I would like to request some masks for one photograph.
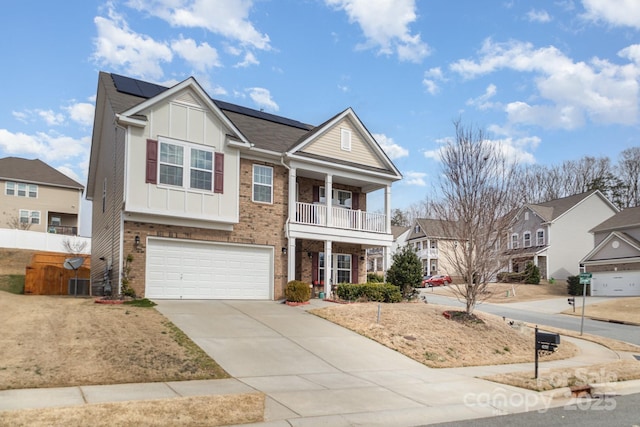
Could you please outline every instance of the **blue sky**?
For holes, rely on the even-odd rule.
[[[37,157],[85,184],[98,71],[102,70],[171,85],[193,75],[213,97],[317,125],[348,107],[352,107],[406,178],[393,186],[393,207],[403,208],[432,194],[438,178],[438,150],[453,133],[454,119],[486,129],[488,138],[522,163],[555,164],[585,156],[608,156],[615,162],[622,149],[640,145],[639,121],[640,45],[640,0],[552,0],[544,1],[494,0],[424,1],[404,0],[143,0],[103,1],[73,0],[60,2],[30,1],[6,3],[0,16],[0,44],[2,54],[0,112],[0,156]]]

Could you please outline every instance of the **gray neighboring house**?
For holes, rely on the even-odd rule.
[[[15,228],[19,224],[19,228],[31,231],[70,235],[78,235],[80,204],[84,188],[82,185],[45,163],[38,159],[27,159],[15,157],[0,158],[0,228]]]
[[[581,261],[584,265],[587,272],[592,273],[591,286],[591,296],[640,296],[640,207],[625,209],[601,223],[592,229],[594,243],[594,247]]]
[[[505,255],[510,261],[509,271],[516,272],[523,271],[527,263],[531,261],[540,268],[541,278],[546,279],[551,278],[565,280],[568,276],[580,274],[581,259],[585,248],[592,246],[592,237],[589,231],[599,224],[615,215],[619,211],[600,191],[595,190],[538,204],[526,204],[515,214],[508,239]]]

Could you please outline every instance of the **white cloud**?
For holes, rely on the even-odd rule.
[[[26,123],[28,123],[28,114],[24,112],[14,111],[12,111],[12,113],[13,117],[21,122]]]
[[[495,107],[493,106],[497,105],[489,100],[494,97],[497,93],[497,88],[494,84],[490,84],[486,89],[484,94],[479,96],[475,98],[468,99],[466,102],[467,105],[474,106],[481,110],[485,110]]]
[[[248,88],[247,91],[250,97],[257,105],[261,109],[266,109],[272,111],[279,111],[279,107],[272,98],[269,90],[264,88],[255,87],[253,88]]]
[[[198,72],[205,72],[211,68],[221,66],[218,56],[217,50],[209,45],[208,43],[204,42],[199,45],[192,39],[179,38],[181,39],[171,41],[171,49],[193,66]]]
[[[22,133],[14,133],[5,129],[0,129],[0,149],[8,154],[29,157],[36,157],[41,159],[46,162],[55,161],[72,158],[78,158],[87,155],[90,143],[90,137],[85,137],[78,139],[55,133],[50,133],[38,132],[33,135]]]
[[[244,60],[234,65],[234,67],[239,68],[244,68],[248,67],[252,65],[257,65],[260,63],[252,52],[246,52],[245,57],[244,55]]]
[[[551,21],[551,17],[546,10],[539,10],[531,9],[527,14],[527,19],[531,22],[533,22],[546,23]]]
[[[47,125],[52,126],[57,126],[63,124],[65,119],[64,115],[60,113],[56,113],[50,109],[48,110],[36,110],[37,115],[44,120]]]
[[[70,118],[76,122],[84,126],[92,126],[94,117],[94,112],[95,108],[93,104],[79,102],[81,103],[74,103],[66,107],[62,107],[68,112]]]
[[[368,42],[358,47],[365,49],[377,47],[381,54],[389,55],[395,52],[401,61],[419,62],[431,52],[429,46],[421,40],[420,34],[411,34],[409,25],[417,20],[415,0],[324,0],[327,5],[346,12],[351,23],[358,23]]]
[[[237,0],[233,1],[223,0],[130,0],[127,4],[132,8],[149,13],[164,20],[174,27],[201,28],[222,36],[246,46],[262,50],[270,50],[270,40],[268,35],[260,33],[249,19],[249,13],[254,5],[252,0]]]
[[[426,178],[427,174],[425,173],[412,171],[403,172],[404,177],[402,181],[404,184],[423,187],[426,186],[425,176]]]
[[[139,34],[131,30],[122,16],[116,13],[109,3],[108,17],[99,16],[93,19],[97,29],[98,36],[94,40],[95,48],[93,59],[102,66],[107,66],[117,70],[121,70],[132,76],[157,80],[163,78],[163,71],[161,67],[161,62],[170,62],[172,58],[172,53],[170,49],[165,43],[156,41],[151,37]]]
[[[634,124],[638,122],[638,104],[640,63],[636,62],[619,65],[595,57],[588,62],[575,62],[554,47],[533,48],[532,44],[516,41],[496,44],[488,38],[483,44],[477,61],[464,59],[451,64],[451,70],[468,79],[505,69],[533,74],[538,93],[536,97],[538,104],[531,105],[527,102],[515,101],[508,104],[505,111],[513,123],[533,124],[545,127],[572,129],[583,125],[587,119],[595,123],[612,124]],[[639,50],[633,45],[619,52],[619,57],[636,59],[640,57]]]
[[[422,83],[430,94],[433,95],[437,94],[441,90],[437,82],[440,81],[446,81],[443,75],[442,71],[440,67],[435,67],[425,71],[424,76]]]
[[[585,9],[585,13],[582,17],[596,22],[603,21],[614,26],[627,26],[640,29],[640,3],[636,0],[581,0]]]
[[[408,150],[395,143],[393,139],[383,134],[373,134],[374,139],[377,141],[380,146],[390,159],[394,160],[395,159],[408,156],[409,153]]]

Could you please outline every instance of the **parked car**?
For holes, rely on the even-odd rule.
[[[439,286],[445,286],[453,282],[449,275],[435,275],[424,281],[422,282],[427,285],[426,286],[430,287]]]
[[[421,287],[426,288],[424,287],[428,287],[427,280],[428,280],[433,276],[431,275],[424,275],[421,283]]]

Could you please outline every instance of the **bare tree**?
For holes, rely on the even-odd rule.
[[[632,147],[622,151],[616,168],[615,168],[618,176],[624,185],[622,192],[622,208],[640,206],[640,147]]]
[[[9,228],[21,230],[28,230],[30,229],[32,224],[28,221],[21,221],[20,218],[15,217],[7,221],[7,225]]]
[[[471,315],[476,305],[487,293],[487,285],[503,267],[505,263],[500,261],[501,239],[506,235],[511,219],[510,213],[516,205],[513,189],[517,167],[514,162],[505,157],[497,145],[486,140],[482,130],[463,126],[458,120],[455,124],[456,139],[447,144],[441,153],[442,171],[440,185],[441,203],[433,205],[437,218],[442,220],[442,226],[446,235],[456,238],[458,242],[456,250],[449,251],[445,254],[458,276],[462,277],[463,283],[451,286],[458,298],[465,301],[467,314]]]
[[[88,243],[86,240],[81,240],[74,238],[65,238],[63,241],[63,246],[66,252],[73,255],[78,255],[84,253],[87,247]]]

